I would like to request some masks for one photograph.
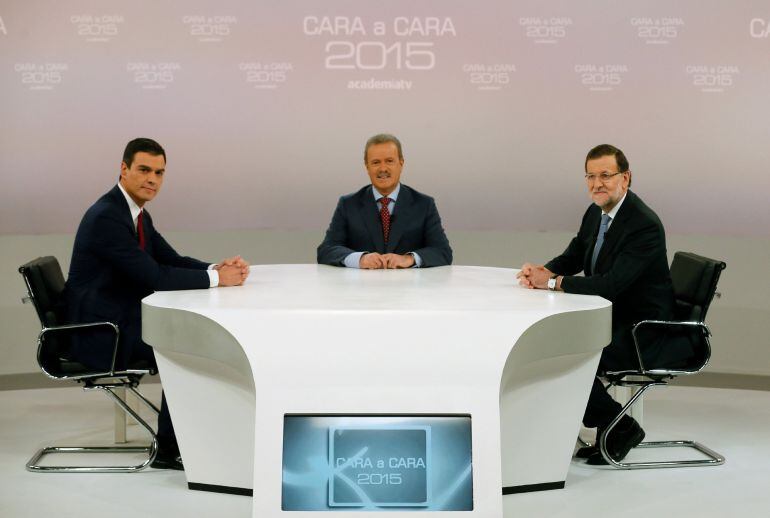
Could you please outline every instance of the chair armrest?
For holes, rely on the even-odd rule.
[[[686,321],[672,321],[650,320],[643,320],[634,325],[632,329],[632,335],[641,373],[647,373],[648,371],[644,366],[642,358],[641,351],[637,334],[640,329],[647,328],[659,328],[664,331],[666,328],[681,327],[686,327],[701,328],[705,333],[707,337],[712,335],[711,334],[710,330],[706,324],[702,322]]]
[[[104,372],[90,373],[87,377],[100,376],[110,376],[114,375],[119,337],[119,329],[117,325],[111,322],[103,321],[105,322],[94,322],[74,324],[70,324],[48,327],[43,327],[38,336],[38,350],[37,357],[38,363],[45,374],[54,378],[58,377],[46,371],[41,356],[42,355],[45,336],[65,332],[76,332],[99,327],[104,327],[112,330],[115,334],[111,363],[109,371]]]
[[[711,336],[710,330],[706,324],[702,322],[688,321],[670,321],[648,320],[643,320],[634,325],[632,332],[634,334],[639,327],[656,327],[654,326],[667,327],[683,326],[690,327],[698,327],[702,328]]]

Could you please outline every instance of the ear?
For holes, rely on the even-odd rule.
[[[120,175],[121,177],[125,177],[126,176],[129,169],[125,162],[121,162]]]

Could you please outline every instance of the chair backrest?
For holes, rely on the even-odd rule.
[[[33,260],[19,267],[19,271],[22,275],[26,283],[29,296],[36,310],[43,328],[66,324],[66,308],[63,298],[65,282],[61,268],[56,258],[52,256],[45,256]],[[61,361],[69,355],[70,341],[67,333],[61,334],[47,335],[45,340],[40,342],[37,356],[38,362],[43,370],[51,375],[57,375],[61,369]]]
[[[693,253],[680,251],[675,253],[670,269],[676,301],[675,316],[676,320],[704,322],[706,314],[716,292],[717,284],[722,271],[726,268],[726,263],[701,256]]]
[[[65,282],[62,271],[57,259],[51,255],[32,260],[18,268],[25,280],[30,298],[36,310],[42,326],[49,327],[64,324],[66,319],[63,297]]]

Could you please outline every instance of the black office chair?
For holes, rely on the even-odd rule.
[[[646,390],[654,386],[665,386],[669,380],[681,375],[690,375],[701,371],[707,364],[711,355],[709,337],[711,333],[704,321],[711,302],[716,293],[717,284],[721,273],[726,267],[726,263],[686,252],[676,252],[670,269],[676,298],[675,321],[643,321],[636,324],[632,330],[639,368],[604,373],[611,385],[640,387],[622,409],[621,413],[608,425],[599,441],[600,451],[607,462],[615,468],[626,469],[658,468],[715,465],[722,465],[725,461],[724,457],[698,442],[686,440],[643,442],[636,447],[643,448],[670,447],[693,447],[708,458],[647,462],[625,462],[613,460],[608,453],[604,439]],[[640,345],[649,340],[664,340],[663,346],[677,340],[687,340],[694,351],[694,356],[682,365],[666,368],[644,366]]]
[[[42,371],[50,378],[61,380],[71,380],[83,385],[83,390],[103,390],[121,408],[149,433],[152,439],[149,446],[92,446],[86,447],[64,446],[50,446],[39,449],[26,465],[27,470],[37,472],[67,473],[72,472],[117,472],[121,473],[139,471],[145,468],[154,460],[157,450],[157,441],[154,430],[120,397],[115,393],[115,389],[127,389],[154,412],[159,413],[158,409],[136,389],[143,375],[157,372],[146,362],[134,363],[125,370],[115,370],[119,333],[118,326],[110,322],[96,322],[73,324],[66,324],[66,310],[62,296],[65,283],[61,268],[55,256],[38,257],[18,268],[26,283],[28,296],[23,298],[23,302],[32,302],[37,312],[42,328],[38,336],[37,361]],[[73,334],[100,327],[114,334],[114,346],[110,370],[96,371],[70,358],[70,340]],[[145,453],[148,459],[137,465],[101,466],[43,466],[38,463],[43,456],[50,453]]]

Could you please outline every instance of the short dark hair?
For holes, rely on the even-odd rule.
[[[391,142],[395,144],[397,148],[399,160],[403,160],[403,156],[402,147],[400,141],[394,135],[388,134],[382,133],[384,134],[378,134],[371,137],[367,140],[365,147],[364,160],[365,164],[367,163],[368,153],[368,148],[375,145]]]
[[[154,140],[147,138],[137,138],[130,141],[125,148],[122,161],[130,168],[136,153],[140,152],[144,152],[154,156],[162,155],[165,162],[166,158],[165,151],[161,145]]]
[[[589,151],[586,157],[584,168],[587,173],[587,161],[592,160],[606,156],[614,156],[620,172],[625,172],[629,170],[629,163],[623,152],[618,148],[609,144],[601,144],[596,146]]]
[[[584,166],[584,169],[587,173],[587,161],[597,159],[606,156],[614,156],[618,167],[618,171],[622,173],[629,171],[629,163],[624,153],[618,148],[609,144],[601,144],[591,149],[587,154]],[[629,176],[629,188],[631,184],[631,179]]]

